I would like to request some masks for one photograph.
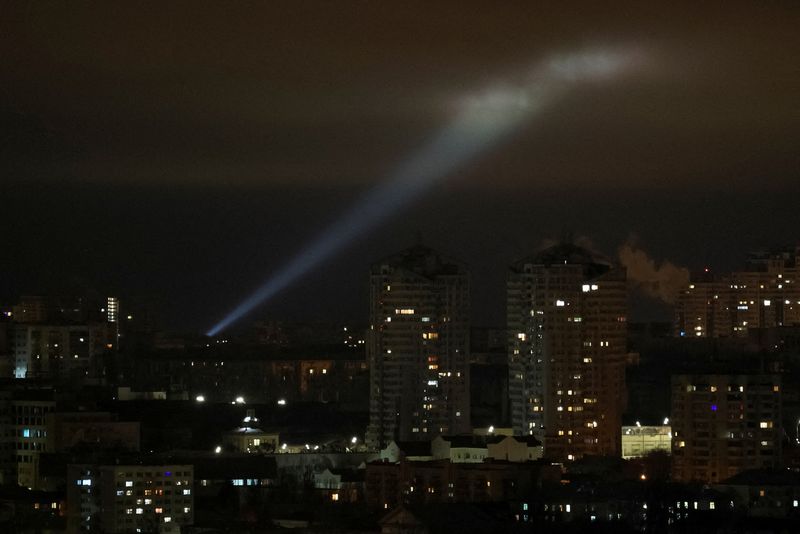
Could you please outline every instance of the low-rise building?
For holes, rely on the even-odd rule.
[[[267,432],[255,426],[258,422],[258,418],[255,415],[255,410],[249,408],[241,426],[226,433],[223,438],[224,445],[233,451],[250,453],[261,452],[273,452],[279,450],[279,432]]]
[[[487,442],[487,457],[493,460],[502,460],[510,462],[524,462],[537,460],[543,457],[543,444],[533,436],[496,436]]]
[[[352,503],[361,501],[363,499],[365,475],[365,469],[337,469],[327,468],[321,473],[315,474],[314,479],[314,485],[316,489],[322,491],[327,499],[333,502],[347,502]]]
[[[446,459],[455,463],[481,463],[487,458],[488,454],[486,439],[471,435],[464,436],[438,436],[431,441],[431,454],[435,460]]]
[[[432,460],[433,456],[431,450],[431,442],[427,441],[396,441],[392,440],[385,448],[380,451],[380,460],[390,463],[396,463],[402,460],[415,461],[423,461]]]
[[[517,463],[498,461],[488,461],[481,463],[455,463],[448,460],[404,461],[394,464],[386,462],[371,462],[366,465],[365,497],[368,504],[388,509],[402,503],[492,502],[514,500],[540,487],[545,479],[557,484],[561,477],[561,466],[544,461]]]
[[[670,425],[634,425],[634,426],[622,426],[622,455],[623,459],[628,459],[642,457],[657,451],[662,451],[668,454],[671,452],[672,431]]]

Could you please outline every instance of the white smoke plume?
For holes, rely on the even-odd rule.
[[[670,304],[674,302],[680,292],[689,284],[690,274],[688,269],[674,264],[668,261],[664,261],[659,265],[642,250],[632,244],[628,243],[620,247],[618,254],[620,263],[627,269],[628,282],[646,295]]]

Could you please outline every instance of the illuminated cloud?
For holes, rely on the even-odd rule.
[[[635,66],[638,55],[627,51],[590,50],[578,53],[549,57],[533,69],[527,79],[518,84],[499,84],[462,100],[451,122],[440,130],[426,145],[401,164],[386,180],[370,191],[304,249],[208,331],[206,335],[213,336],[224,330],[330,257],[358,236],[367,232],[451,173],[487,151],[515,131],[517,127],[577,83],[609,78]]]

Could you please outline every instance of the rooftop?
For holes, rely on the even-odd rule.
[[[433,278],[437,276],[465,274],[467,269],[465,264],[443,255],[437,251],[423,245],[416,245],[379,260],[372,267],[372,271],[377,274],[383,265],[388,265],[396,269],[401,269],[426,278]]]

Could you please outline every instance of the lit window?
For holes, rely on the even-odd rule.
[[[332,493],[331,496],[331,500],[334,501],[338,501],[339,499],[339,494],[337,493]]]

